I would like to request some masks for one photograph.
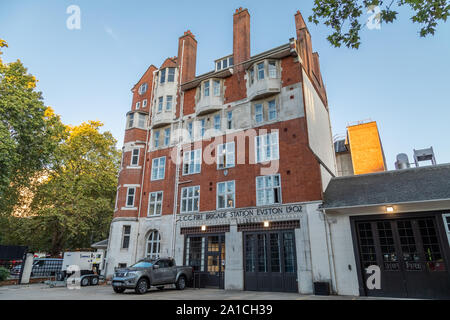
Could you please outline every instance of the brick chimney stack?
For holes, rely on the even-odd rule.
[[[241,7],[234,12],[233,21],[233,52],[234,64],[237,65],[249,59],[250,59],[250,15],[247,9],[243,9]]]
[[[188,29],[184,34],[184,35],[179,38],[178,55],[178,61],[180,69],[181,75],[181,83],[185,83],[194,79],[196,75],[196,64],[197,46],[197,42],[194,35]]]
[[[295,21],[296,29],[297,41],[302,61],[303,59],[303,64],[307,72],[310,74],[313,63],[312,49],[311,38],[309,31],[301,14],[298,10],[295,15]]]

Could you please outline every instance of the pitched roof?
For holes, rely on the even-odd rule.
[[[165,60],[160,68],[161,69],[162,69],[170,67],[177,67],[177,57],[174,57],[170,58],[170,57]]]
[[[324,194],[324,202],[323,207],[326,209],[365,206],[370,205],[389,204],[450,199],[450,164],[439,165],[389,171],[360,175],[332,178]]]

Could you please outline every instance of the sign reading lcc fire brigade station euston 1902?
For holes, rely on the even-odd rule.
[[[223,219],[241,218],[258,221],[262,218],[267,219],[275,219],[290,216],[294,216],[301,213],[303,209],[302,205],[298,204],[292,204],[288,205],[273,206],[261,207],[253,207],[237,209],[223,210],[199,213],[183,214],[179,214],[179,222],[201,222],[206,221],[213,222],[210,220]]]

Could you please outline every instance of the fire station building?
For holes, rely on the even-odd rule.
[[[114,219],[111,225],[106,274],[111,275],[115,267],[129,265],[143,257],[174,256],[178,264],[193,265],[200,286],[245,290],[284,291],[313,293],[313,282],[330,282],[331,277],[327,254],[325,225],[318,207],[322,202],[322,194],[336,169],[326,93],[320,70],[318,53],[312,51],[310,34],[300,13],[295,13],[295,38],[287,39],[286,43],[265,52],[250,55],[250,15],[247,9],[238,8],[233,16],[233,52],[212,62],[214,69],[206,74],[196,75],[197,40],[189,30],[179,38],[178,56],[167,58],[160,67],[150,66],[133,89],[132,107],[128,113]]]
[[[369,213],[362,201],[370,205],[370,197],[343,195],[342,190],[362,193],[367,182],[360,180],[365,176],[339,177],[332,135],[326,89],[321,75],[318,52],[313,52],[310,34],[300,11],[294,15],[292,33],[296,35],[274,49],[252,55],[250,48],[250,12],[239,7],[233,15],[233,51],[211,62],[211,72],[196,75],[197,40],[189,29],[178,40],[178,56],[168,57],[160,67],[151,65],[132,89],[132,104],[127,116],[122,161],[119,175],[114,218],[111,224],[106,263],[106,276],[112,276],[115,268],[128,266],[143,258],[174,257],[179,265],[188,265],[194,267],[196,286],[228,289],[295,292],[309,294],[323,291],[355,295],[368,293],[362,291],[365,256],[362,247],[353,246],[361,228],[377,228],[378,217],[374,216],[367,220],[349,216]],[[372,141],[377,148],[370,147],[377,161],[368,161],[376,170],[385,170],[384,156],[376,127],[371,124],[351,131],[348,150],[340,154],[339,171],[364,172],[367,167],[355,163],[361,158],[357,141]],[[440,235],[443,264],[447,262],[448,246]],[[358,138],[363,130],[370,130],[372,139]],[[447,271],[432,280],[448,279],[448,267],[444,267]],[[355,200],[362,210],[348,211]],[[428,253],[420,250],[422,259]],[[350,188],[362,181],[359,188]],[[420,233],[422,226],[413,229]],[[353,159],[346,152],[351,149]],[[439,219],[433,214],[430,219]],[[376,259],[382,259],[381,252]]]

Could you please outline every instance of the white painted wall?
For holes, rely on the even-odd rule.
[[[329,114],[316,91],[305,72],[303,71],[304,86],[305,106],[308,131],[309,145],[312,150],[334,175],[336,175],[336,169],[335,156]],[[327,184],[323,183],[325,191]],[[326,180],[322,182],[327,182]]]
[[[230,226],[230,232],[225,233],[225,260],[226,264],[225,273],[225,289],[232,290],[244,290],[244,278],[243,255],[243,237],[242,232],[237,232],[237,225],[235,224]]]
[[[330,223],[331,237],[333,246],[336,275],[337,293],[340,295],[353,295],[358,296],[359,294],[356,262],[354,252],[349,215],[328,215],[328,219],[332,222]]]

